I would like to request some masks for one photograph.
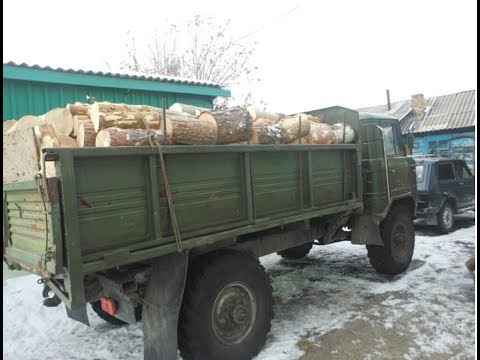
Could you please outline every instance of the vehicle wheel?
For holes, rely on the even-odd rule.
[[[406,270],[410,264],[413,255],[415,239],[413,220],[412,214],[408,207],[402,205],[398,205],[391,209],[387,217],[383,222],[381,226],[381,235],[384,246],[370,245],[367,246],[368,256],[371,264],[375,270],[381,273],[392,275],[400,274]]]
[[[440,210],[437,216],[439,228],[439,230],[442,234],[446,234],[450,232],[452,230],[454,223],[454,216],[452,207],[449,202],[445,202],[441,209]]]
[[[215,257],[207,256],[191,265],[189,272],[179,319],[178,336],[178,345],[182,359],[227,359],[232,360],[253,358],[265,344],[268,332],[270,331],[273,314],[273,297],[269,278],[264,269],[256,258],[243,253],[226,253]]]
[[[284,258],[289,260],[293,260],[300,259],[306,256],[310,251],[313,245],[314,244],[310,242],[310,243],[301,244],[301,245],[290,248],[277,252],[277,254]]]
[[[116,317],[109,314],[102,309],[100,300],[97,301],[93,302],[90,303],[90,304],[95,313],[101,318],[107,322],[114,325],[124,325],[128,324],[128,323],[121,320]],[[141,319],[141,313],[142,315],[141,306],[138,306],[135,311],[135,314],[137,321]]]

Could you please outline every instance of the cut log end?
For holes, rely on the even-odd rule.
[[[67,108],[73,116],[79,115],[82,116],[89,116],[90,106],[91,105],[80,103],[76,103],[74,104],[69,104],[68,103]]]
[[[84,123],[79,125],[78,132],[76,140],[78,147],[95,147],[96,143],[96,133],[93,124],[88,122],[89,123]]]
[[[311,126],[310,131],[306,137],[311,144],[331,144],[336,142],[336,137],[333,131],[329,125],[323,123],[319,123],[311,122],[310,125]]]
[[[111,140],[110,133],[105,129],[106,130],[101,130],[97,133],[95,142],[95,146],[98,147],[110,147],[111,145]]]
[[[21,117],[10,129],[5,132],[9,134],[13,132],[21,130],[30,129],[37,125],[40,125],[45,123],[45,121],[39,117],[31,115],[26,115],[22,117]]]
[[[57,135],[60,147],[65,148],[77,148],[78,146],[78,145],[75,139],[69,136],[62,134]]]
[[[73,131],[73,117],[71,113],[68,109],[64,108],[56,108],[49,111],[45,116],[45,122],[53,125],[55,130],[56,134],[61,134],[69,136]]]
[[[355,131],[350,125],[341,123],[336,123],[331,126],[331,128],[335,135],[336,139],[335,138],[335,143],[353,143],[355,138]]]
[[[90,117],[89,115],[75,115],[73,118],[73,129],[72,136],[76,137],[78,133],[78,129],[80,125],[81,124],[89,122],[91,122]]]
[[[5,134],[18,122],[15,120],[8,120],[4,122],[3,123],[3,134]]]

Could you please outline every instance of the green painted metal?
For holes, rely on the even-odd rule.
[[[244,153],[245,168],[244,175],[244,180],[246,193],[247,209],[248,220],[251,221],[254,219],[254,208],[252,190],[251,174],[250,155],[249,153]]]
[[[357,144],[343,144],[317,145],[288,145],[282,144],[280,145],[230,145],[226,146],[212,145],[203,145],[199,146],[187,145],[163,146],[161,151],[165,154],[186,154],[209,153],[236,153],[240,152],[245,153],[272,152],[288,152],[291,150],[318,150],[322,151],[339,150],[348,150],[356,152],[361,151],[361,146]],[[134,156],[151,155],[158,155],[158,151],[156,148],[144,147],[106,147],[104,148],[73,148],[68,150],[77,158],[108,157],[112,157],[130,155]],[[47,157],[52,160],[58,156],[58,150],[52,149],[46,149]]]
[[[406,155],[403,149],[395,154],[385,154],[384,144],[382,131],[378,127],[389,126],[397,131],[397,139],[400,140],[400,131],[398,121],[394,118],[388,116],[384,116],[363,114],[362,119],[361,131],[362,153],[364,154],[363,169],[363,173],[365,176],[365,197],[364,195],[365,208],[369,213],[376,214],[382,217],[388,210],[393,198],[393,200],[403,197],[407,194],[415,196],[416,190],[416,181],[413,180],[414,174],[412,170],[415,165],[414,160]],[[387,192],[389,187],[390,193]]]
[[[330,150],[331,146],[317,147],[312,152],[314,177],[326,179],[312,182],[315,199],[313,206],[302,208],[301,197],[306,204],[307,195],[300,193],[300,181],[307,192],[306,174],[308,170],[305,163],[303,172],[299,173],[298,154],[307,154],[301,144],[296,150],[293,146],[284,146],[280,152],[277,146],[266,146],[260,151],[231,150],[231,146],[217,146],[213,152],[209,146],[164,147],[170,185],[182,238],[187,239],[264,222],[268,224],[272,220],[337,206],[351,200],[360,201],[358,196],[346,198],[342,191],[342,169],[338,160],[343,152],[356,153],[356,146],[337,145],[336,151]],[[83,149],[68,150],[50,149],[47,158],[58,157],[58,162],[64,168],[60,170],[63,187],[76,183],[75,189],[68,188],[69,198],[74,206],[64,203],[64,217],[73,224],[68,227],[73,232],[78,225],[78,234],[81,244],[81,257],[93,259],[120,248],[141,249],[143,243],[170,244],[173,236],[163,182],[159,167],[157,149],[124,148],[112,156],[90,151]],[[247,153],[249,169],[245,169]],[[160,224],[161,238],[156,229]],[[329,192],[328,196],[322,195],[322,191]],[[152,174],[154,166],[157,174]]]
[[[328,201],[322,202],[320,194],[313,206],[305,206],[308,196],[299,192],[301,182],[305,192],[311,192],[304,175],[309,172],[306,160],[299,173],[298,157],[306,158],[309,151],[313,160],[313,174],[332,150],[331,146],[306,147],[300,146],[264,146],[260,151],[250,147],[239,147],[233,151],[231,146],[164,147],[165,159],[178,221],[185,250],[227,239],[276,226],[362,206],[361,198],[346,199],[340,190],[340,177],[334,167],[339,165],[336,158],[326,165],[333,176],[324,183],[312,181],[312,187],[331,186],[338,189],[328,196]],[[70,300],[65,304],[73,308],[83,302],[83,276],[90,271],[98,271],[162,255],[176,250],[159,163],[158,152],[150,148],[121,148],[117,153],[108,151],[91,152],[87,149],[48,149],[47,159],[56,159],[56,167],[62,194],[62,216],[66,232],[66,263],[65,286]],[[358,146],[337,145],[335,152],[356,153]],[[27,248],[33,256],[41,256],[43,248],[40,238],[37,247]],[[8,195],[14,193],[11,189],[23,186],[18,184],[4,184],[4,190]],[[13,234],[19,236],[11,219],[7,225]],[[61,236],[62,232],[57,228],[55,235]]]
[[[160,238],[162,235],[162,226],[161,219],[159,215],[161,210],[160,206],[160,202],[158,197],[153,197],[151,204],[151,210],[154,216],[153,227],[152,233],[153,233],[155,238]],[[154,189],[158,189],[159,185],[157,175],[157,156],[152,154],[149,158],[149,172],[150,182],[147,183],[148,188],[147,191],[148,193],[152,193]]]
[[[3,64],[3,120],[17,119],[26,114],[40,115],[55,107],[63,107],[67,104],[78,101],[85,102],[87,95],[93,97],[98,101],[120,102],[130,104],[143,104],[158,107],[162,107],[162,99],[166,98],[167,107],[176,102],[208,108],[212,108],[214,98],[218,96],[231,96],[230,91],[212,86],[184,84],[176,82],[164,82],[141,79],[136,79],[80,73],[12,66]]]
[[[58,200],[55,196],[57,190],[53,181],[49,182],[52,192],[48,194],[42,191],[37,182],[33,181],[4,185],[3,207],[4,211],[4,240],[6,244],[5,255],[13,262],[30,271],[46,277],[62,272],[62,262],[59,256],[62,252],[62,235],[58,211]]]
[[[345,204],[321,210],[309,211],[300,214],[287,216],[276,219],[267,218],[261,225],[249,225],[230,230],[220,231],[214,231],[210,234],[196,237],[182,241],[183,250],[189,250],[201,246],[213,244],[222,241],[223,245],[235,244],[235,238],[238,236],[253,233],[282,225],[320,216],[343,212],[343,211],[361,208],[364,204],[360,201],[350,201]],[[129,264],[150,259],[171,253],[177,250],[174,237],[170,236],[168,239],[168,245],[154,246],[162,241],[149,242],[145,247],[135,251],[131,251],[129,257],[125,260],[124,264]],[[84,264],[83,269],[85,274],[97,272],[110,267],[111,269],[112,265],[106,263],[103,257],[98,257],[95,259],[91,258],[89,262]]]
[[[64,281],[66,291],[69,295],[68,300],[65,305],[72,309],[79,307],[85,303],[84,298],[84,275],[82,267],[81,250],[82,252],[80,225],[79,217],[77,213],[70,211],[65,211],[65,209],[75,209],[78,199],[77,190],[77,180],[75,177],[74,158],[72,153],[68,152],[61,152],[59,155],[59,161],[55,163],[57,173],[62,181],[60,183],[62,198],[63,218],[64,222],[66,241],[66,250],[64,256],[66,259],[66,265],[69,270],[65,275]],[[63,181],[63,179],[68,179],[68,181]],[[71,271],[71,269],[76,269],[76,271]]]

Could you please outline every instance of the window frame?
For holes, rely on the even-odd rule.
[[[439,183],[445,183],[449,182],[456,181],[457,177],[456,176],[455,168],[453,162],[440,162],[436,164],[436,176]],[[440,166],[448,166],[446,165],[450,166],[451,170],[453,174],[453,178],[445,179],[440,179]]]
[[[406,155],[405,149],[402,142],[401,138],[401,134],[399,133],[399,129],[398,124],[391,122],[387,123],[383,122],[379,124],[382,128],[383,132],[383,138],[386,155],[392,157],[405,157]],[[387,142],[386,140],[387,136],[392,136],[392,140],[389,145],[390,149],[387,148]],[[393,153],[388,150],[392,150],[393,148]],[[388,135],[387,134],[387,130],[389,130]]]
[[[464,163],[460,161],[456,161],[454,164],[454,168],[456,179],[460,180],[472,178],[473,176],[468,166]],[[457,172],[457,167],[460,167],[462,170],[462,177],[460,177],[458,171]],[[466,172],[467,176],[463,176]]]

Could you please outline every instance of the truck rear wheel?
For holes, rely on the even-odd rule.
[[[178,344],[181,356],[185,359],[251,359],[257,354],[266,342],[267,335],[271,327],[271,320],[273,316],[273,297],[269,278],[264,269],[256,258],[243,253],[227,253],[212,257],[207,257],[194,263],[190,268],[182,306],[180,313],[178,332]]]
[[[301,245],[290,248],[277,252],[277,254],[286,259],[291,260],[295,260],[300,259],[306,256],[310,251],[313,245],[312,241],[309,243],[301,244]]]
[[[398,205],[391,209],[392,210],[382,224],[381,229],[381,235],[384,246],[371,245],[367,245],[368,256],[373,267],[378,272],[390,275],[396,275],[405,271],[410,264],[413,255],[415,239],[413,220],[412,214],[408,207],[402,205]]]

